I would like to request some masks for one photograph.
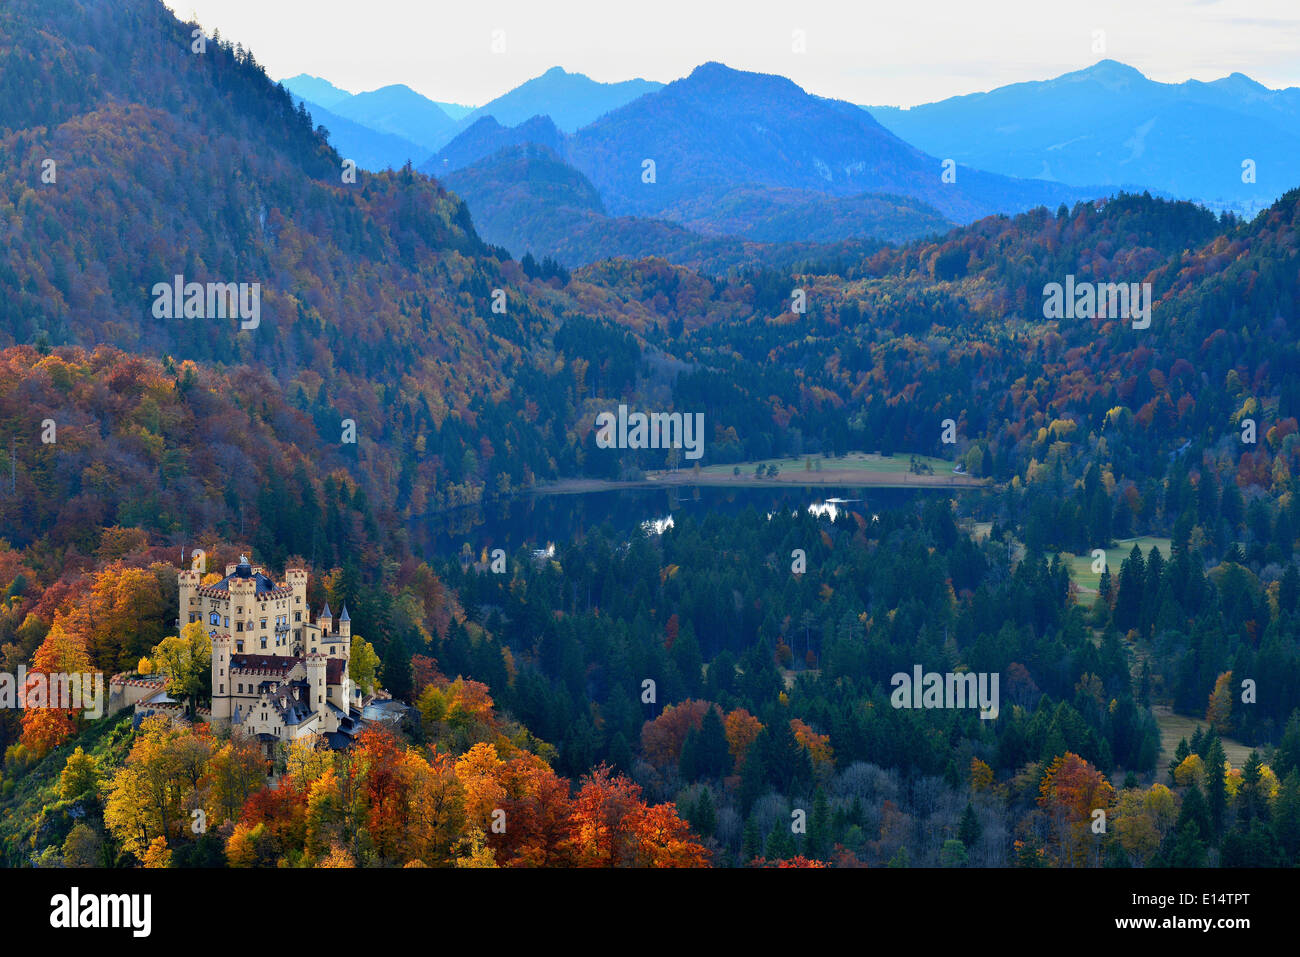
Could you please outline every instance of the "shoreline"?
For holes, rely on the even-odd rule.
[[[979,478],[949,475],[884,474],[852,469],[816,472],[817,478],[792,478],[780,474],[775,478],[758,479],[752,475],[694,474],[688,470],[651,473],[641,480],[614,480],[579,478],[565,479],[534,486],[529,492],[540,495],[559,495],[631,489],[708,487],[763,488],[768,487],[809,488],[827,487],[836,488],[870,487],[879,488],[988,488],[992,482]]]

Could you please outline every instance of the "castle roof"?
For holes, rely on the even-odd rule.
[[[272,672],[287,674],[296,666],[302,663],[303,658],[292,656],[280,656],[244,653],[238,653],[230,655],[230,669],[232,673],[237,671]]]
[[[350,621],[350,617],[347,608],[346,603],[344,603],[342,609],[339,620],[342,622]]]
[[[332,618],[332,614],[327,600],[317,618]]]
[[[206,591],[229,591],[231,580],[253,580],[255,584],[255,594],[261,595],[275,592],[280,589],[273,579],[259,572],[253,572],[251,566],[246,564],[237,565],[235,571],[218,582],[206,587]]]

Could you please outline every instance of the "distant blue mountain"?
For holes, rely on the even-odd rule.
[[[1300,182],[1300,89],[1271,90],[1239,73],[1208,83],[1191,80],[1176,84],[1153,82],[1136,69],[1112,60],[1103,60],[1091,67],[1044,81],[1025,82],[906,109],[872,106],[863,108],[896,135],[926,152],[1004,175],[1054,180],[1072,184],[1136,185],[1187,199],[1248,210],[1266,205]],[[1256,183],[1242,182],[1242,163],[1254,160]]]
[[[433,101],[402,84],[395,84],[372,91],[356,94],[332,107],[332,112],[378,131],[402,137],[423,147],[425,155],[418,162],[434,152],[456,132],[458,124]]]
[[[955,182],[943,182],[941,160],[900,139],[862,109],[847,102],[810,95],[785,77],[734,70],[720,63],[706,63],[686,77],[631,102],[577,131],[566,143],[565,158],[597,187],[610,214],[665,217],[703,228],[736,189],[742,189],[750,207],[753,189],[804,191],[842,197],[883,193],[920,200],[956,223],[998,212],[1014,212],[1037,206],[1070,203],[1107,192],[1042,181],[1010,178],[959,165]],[[648,161],[654,162],[655,182],[644,179]]]
[[[437,106],[453,120],[459,122],[475,112],[476,107],[440,101],[432,101]]]
[[[417,163],[428,153],[425,148],[401,137],[375,130],[338,115],[317,104],[303,100],[315,126],[324,126],[329,132],[330,142],[344,158],[353,160],[360,168],[370,170],[399,169],[407,162]]]
[[[642,79],[635,79],[614,83],[599,83],[580,73],[569,73],[557,66],[475,110],[468,118],[471,123],[489,115],[503,126],[514,127],[538,115],[548,115],[560,130],[570,133],[592,122],[601,116],[644,95],[661,89],[664,84]]]
[[[514,127],[503,126],[493,116],[483,116],[469,126],[425,164],[420,167],[422,171],[435,176],[442,176],[471,165],[492,156],[509,147],[528,144],[544,147],[556,153],[563,153],[565,138],[548,116],[538,115]]]
[[[663,84],[641,79],[606,84],[556,67],[478,108],[434,101],[401,84],[354,95],[321,78],[303,74],[281,81],[294,96],[356,124],[421,146],[413,161],[422,164],[459,134],[490,118],[502,129],[517,128],[540,116],[550,118],[556,128],[569,133],[644,95],[662,88]],[[504,135],[493,149],[479,152],[459,164],[465,166],[508,145],[529,142],[550,146],[559,145],[549,139],[533,139],[534,128],[528,126],[525,139]],[[344,130],[337,121],[330,128]],[[476,137],[490,128],[479,128]],[[445,172],[445,164],[438,164],[438,169]]]
[[[327,80],[306,74],[300,74],[281,81],[283,86],[298,100],[304,100],[318,105],[327,109],[331,109],[354,94],[335,86]]]

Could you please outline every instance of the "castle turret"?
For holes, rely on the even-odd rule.
[[[235,566],[228,580],[228,592],[232,607],[232,618],[237,622],[246,622],[250,632],[254,614],[254,604],[256,599],[257,581],[252,567],[245,558],[241,557],[241,562]],[[235,630],[238,633],[242,630],[237,623]]]
[[[212,659],[211,663],[212,681],[212,717],[214,721],[231,719],[233,711],[231,692],[232,688],[230,672],[232,639],[228,634],[218,634],[212,641]]]
[[[326,684],[327,656],[319,654],[309,654],[305,661],[311,697],[308,704],[314,712],[322,716],[322,722],[326,713],[327,689]]]
[[[304,639],[304,626],[310,619],[306,595],[308,576],[308,572],[301,568],[288,568],[286,572],[286,583],[291,589],[290,611],[289,618],[292,631],[293,642],[297,645],[302,646]]]
[[[179,600],[178,605],[178,627],[182,627],[191,621],[200,619],[201,611],[197,598],[197,591],[201,582],[201,577],[199,571],[188,569],[179,572],[178,577]]]
[[[333,622],[331,610],[327,600],[317,617],[317,623],[319,626],[323,637],[333,634]]]
[[[345,639],[350,639],[350,618],[346,604],[344,602],[338,622],[338,634]]]

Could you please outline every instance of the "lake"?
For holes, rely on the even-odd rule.
[[[849,502],[854,510],[875,512],[907,506],[922,496],[953,495],[952,488],[861,488],[737,487],[698,486],[694,487],[651,487],[562,494],[527,494],[485,506],[472,506],[432,515],[412,525],[416,548],[430,559],[454,556],[468,543],[476,556],[484,549],[503,548],[509,555],[521,547],[544,548],[551,543],[562,544],[585,536],[591,530],[607,524],[610,537],[629,538],[643,523],[707,512],[734,514],[749,508],[762,512],[817,506],[824,511],[824,503],[837,499]]]

